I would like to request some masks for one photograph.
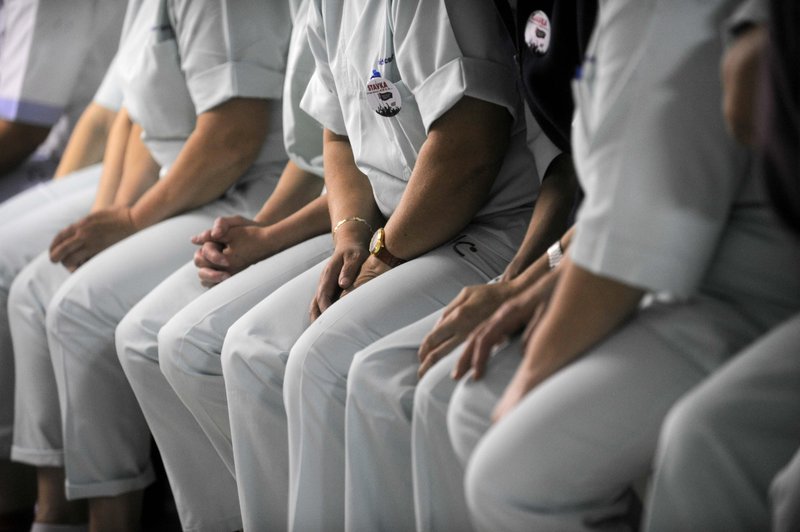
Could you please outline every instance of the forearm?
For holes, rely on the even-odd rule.
[[[166,175],[146,191],[131,209],[131,217],[135,226],[141,229],[183,212],[206,204],[220,197],[255,161],[267,133],[269,101],[264,100],[236,98],[198,116],[196,127]]]
[[[635,310],[644,293],[642,289],[591,273],[565,258],[559,268],[563,268],[554,294],[548,310],[527,344],[524,361],[518,370],[525,374],[531,387],[537,385],[605,338],[628,319]]]
[[[528,268],[532,263],[543,255],[549,247],[559,239],[568,228],[569,220],[578,186],[570,153],[563,153],[554,159],[548,167],[534,208],[533,215],[522,243],[506,272],[505,278],[512,279]]]
[[[50,130],[50,126],[43,126],[0,120],[0,166],[0,176],[8,173],[30,156],[47,137]]]
[[[147,190],[157,182],[160,168],[141,138],[142,132],[141,125],[133,124],[131,128],[126,148],[121,180],[114,198],[113,205],[129,207],[135,203]]]
[[[111,206],[113,203],[122,178],[127,147],[133,125],[126,109],[122,108],[116,115],[109,134],[104,156],[102,171],[93,206],[91,211],[96,211]]]
[[[264,227],[263,231],[270,241],[270,247],[272,254],[276,253],[322,234],[327,234],[330,230],[330,221],[328,209],[327,197],[323,195],[314,200],[292,214],[274,224]]]
[[[494,180],[502,164],[508,144],[511,118],[505,109],[480,100],[465,97],[432,125],[427,139],[423,145],[406,189],[400,203],[385,227],[387,249],[394,255],[403,259],[414,258],[444,243],[458,234],[472,219],[488,198]],[[478,129],[474,124],[482,124]]]
[[[85,167],[102,161],[110,131],[117,112],[104,107],[92,101],[83,112],[73,131],[54,175],[56,179]]]
[[[258,222],[269,225],[278,223],[318,198],[322,190],[324,182],[320,177],[304,171],[289,160],[276,187],[254,219]],[[326,206],[324,214],[328,215]],[[325,223],[329,223],[326,218]]]
[[[382,224],[383,218],[375,202],[371,185],[368,179],[355,165],[351,147],[347,138],[325,129],[324,136],[324,165],[331,227],[335,227],[338,222],[347,218],[358,217],[364,219],[373,229]],[[365,224],[354,222],[341,225],[337,231],[357,236],[367,244],[371,235]]]

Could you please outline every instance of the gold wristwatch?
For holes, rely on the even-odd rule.
[[[385,237],[385,232],[383,227],[376,229],[370,241],[369,249],[371,254],[392,268],[405,262],[405,260],[396,257],[390,253],[386,246]]]

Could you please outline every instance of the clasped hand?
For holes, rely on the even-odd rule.
[[[271,255],[274,250],[270,249],[271,243],[267,227],[253,220],[240,216],[218,217],[211,228],[193,237],[191,242],[199,246],[194,255],[194,263],[198,270],[198,276],[203,286],[211,287],[227,279],[251,265]]]
[[[137,231],[132,220],[129,207],[109,207],[92,213],[77,222],[72,224],[58,233],[53,240],[50,246],[49,251],[51,261],[55,263],[61,262],[69,271],[73,272],[87,261],[105,249],[131,235]]]

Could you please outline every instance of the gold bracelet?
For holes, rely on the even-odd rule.
[[[356,216],[352,216],[343,219],[338,222],[334,227],[332,231],[332,235],[334,236],[339,228],[344,224],[350,222],[358,222],[364,224],[369,230],[370,234],[374,233],[372,227],[366,219]]]

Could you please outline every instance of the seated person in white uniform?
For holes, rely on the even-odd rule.
[[[662,429],[645,524],[651,531],[692,530],[797,530],[800,525],[800,452],[800,320],[797,314],[761,337],[685,396],[672,409]],[[768,25],[767,1],[746,2],[731,23],[736,36],[722,63],[725,117],[735,138],[761,149],[766,157],[766,178],[773,202],[786,224],[800,236],[800,197],[796,188],[800,171],[800,159],[795,149],[800,135],[800,124],[786,118],[799,115],[796,96],[800,89],[796,69],[800,48],[791,44],[800,13],[798,8],[774,3]],[[761,78],[762,64],[768,67],[769,77]],[[759,130],[759,120],[766,115],[766,129]]]
[[[229,452],[220,459],[215,440],[209,438],[163,376],[158,364],[168,355],[191,359],[198,358],[198,353],[215,353],[216,368],[210,374],[219,374],[219,353],[227,330],[238,318],[284,283],[330,255],[332,249],[331,228],[325,196],[319,196],[322,186],[322,128],[298,106],[315,67],[306,36],[307,0],[289,1],[293,23],[283,95],[283,122],[285,147],[290,158],[276,189],[253,219],[237,216],[219,218],[211,228],[193,239],[199,246],[193,261],[176,271],[131,309],[116,329],[117,350],[122,366],[141,406],[149,427],[157,443],[169,477],[182,525],[186,530],[233,530],[243,528],[232,457]],[[276,529],[285,528],[286,500],[284,495],[282,504],[272,506],[270,496],[260,506]],[[202,382],[205,388],[215,387],[224,402],[222,379],[209,377]]]
[[[85,212],[85,206],[90,204],[103,167],[94,163],[98,157],[102,157],[110,124],[106,124],[110,115],[112,120],[121,105],[122,95],[116,74],[118,70],[113,66],[107,73],[93,100],[83,113],[71,135],[55,176],[64,178],[34,185],[0,204],[0,237],[6,249],[15,251],[0,255],[0,352],[2,356],[0,363],[0,485],[0,516],[12,511],[18,515],[14,519],[30,521],[35,497],[35,474],[29,466],[10,462],[13,429],[14,393],[13,351],[8,323],[7,305],[8,291],[13,280],[25,265],[48,246],[56,232]],[[43,206],[58,203],[60,208],[45,213]],[[72,211],[64,207],[72,203],[76,209]]]
[[[0,200],[8,198],[27,187],[52,177],[73,127],[100,84],[117,47],[126,4],[125,0],[83,0],[69,3],[34,0],[10,0],[0,7],[0,131]]]
[[[47,497],[64,496],[64,475],[68,499],[88,499],[92,527],[122,530],[137,526],[141,490],[153,480],[148,446],[132,443],[150,440],[146,425],[116,357],[113,334],[117,323],[140,298],[186,261],[192,251],[191,236],[208,227],[218,215],[252,214],[273,188],[286,161],[277,102],[281,97],[290,28],[288,8],[283,2],[226,3],[222,11],[216,1],[143,1],[119,55],[130,66],[123,74],[124,106],[115,121],[111,148],[104,159],[105,171],[96,195],[77,217],[92,212],[56,235],[49,252],[39,256],[17,276],[9,294],[9,317],[15,356],[16,388],[12,460],[38,466],[40,483],[37,522],[72,521],[69,511],[59,512]],[[47,206],[49,214],[61,206]]]
[[[719,110],[720,86],[716,67],[723,47],[719,28],[739,2],[725,0],[659,9],[651,3],[610,0],[600,2],[598,22],[575,92],[577,97],[573,144],[577,175],[585,193],[568,255],[551,274],[559,277],[553,294],[544,306],[535,290],[500,308],[488,324],[494,332],[481,331],[463,347],[465,362],[485,361],[499,337],[511,340],[493,355],[478,379],[462,378],[449,405],[448,422],[427,444],[434,445],[449,437],[466,467],[465,488],[473,525],[482,530],[637,528],[638,518],[631,483],[648,474],[662,420],[675,401],[752,340],[797,311],[800,301],[800,284],[790,266],[800,258],[800,249],[781,228],[765,200],[747,153],[727,137]],[[639,309],[644,293],[670,294]],[[512,336],[520,322],[531,322],[524,338]],[[426,398],[417,394],[417,406]]]
[[[595,1],[560,2],[537,0],[517,3],[516,23],[520,62],[526,99],[538,120],[528,131],[539,130],[541,139],[533,145],[537,165],[542,167],[544,179],[526,237],[502,277],[493,283],[465,288],[446,308],[380,340],[357,354],[349,373],[346,406],[346,435],[343,442],[346,454],[345,506],[348,529],[384,529],[467,530],[471,527],[463,494],[463,471],[447,440],[412,451],[412,442],[425,437],[426,426],[446,423],[446,404],[456,384],[451,379],[436,379],[436,375],[451,373],[456,357],[437,362],[465,339],[472,329],[504,302],[536,280],[547,268],[547,260],[533,263],[564,232],[574,201],[575,176],[572,166],[569,140],[573,108],[569,85],[594,25]],[[414,410],[414,393],[434,394],[437,401],[426,401],[426,410]],[[542,143],[554,146],[549,157],[543,156]],[[428,372],[440,387],[428,389]],[[343,436],[326,432],[325,440]],[[543,37],[537,37],[535,30],[543,28]]]
[[[464,285],[488,281],[503,271],[523,237],[538,184],[534,162],[525,145],[525,130],[511,42],[493,3],[436,2],[420,7],[415,1],[387,2],[311,2],[309,33],[317,68],[302,104],[325,128],[325,175],[335,248],[332,255],[276,290],[229,328],[221,353],[193,349],[188,357],[180,346],[192,343],[192,337],[167,325],[161,331],[160,363],[164,374],[227,462],[235,461],[245,529],[283,528],[288,496],[288,526],[295,530],[338,529],[344,527],[344,464],[339,442],[330,440],[330,448],[302,430],[301,417],[324,417],[334,426],[343,427],[343,409],[329,410],[330,401],[344,402],[346,372],[355,353],[378,339],[446,305]],[[319,471],[331,476],[321,485],[317,483]],[[373,247],[370,255],[370,233],[377,233]]]

